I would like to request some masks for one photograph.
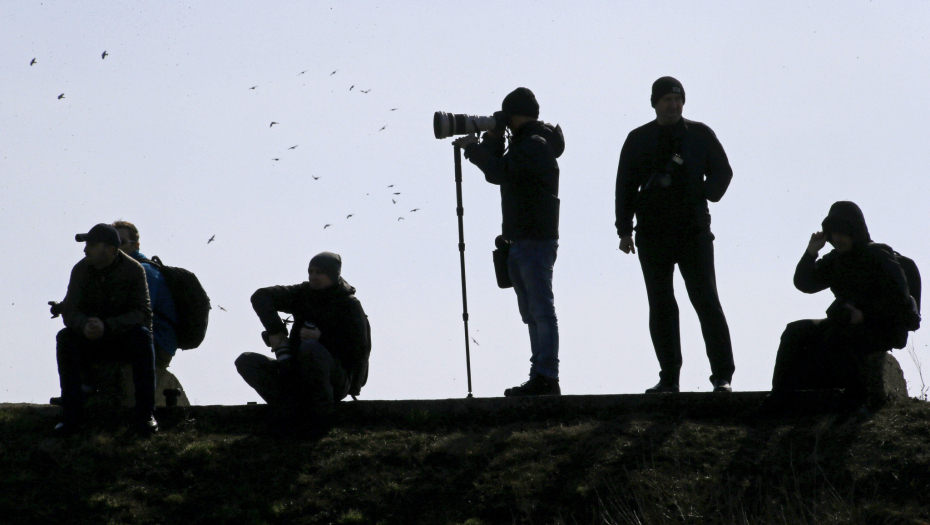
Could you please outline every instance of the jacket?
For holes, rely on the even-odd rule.
[[[275,286],[259,289],[251,297],[252,306],[268,333],[273,334],[288,331],[278,312],[293,314],[294,320],[289,336],[291,348],[298,348],[301,341],[299,335],[300,330],[306,321],[316,324],[321,333],[319,341],[342,366],[348,374],[351,387],[349,394],[358,395],[362,386],[367,382],[368,364],[371,347],[369,322],[360,302],[355,296],[355,289],[340,277],[337,283],[323,290],[312,290],[308,282],[287,286]]]
[[[481,144],[468,144],[464,150],[465,157],[482,170],[487,181],[500,186],[502,214],[502,235],[509,240],[549,240],[558,239],[559,212],[560,202],[558,195],[560,173],[557,159],[564,151],[565,144],[561,128],[538,121],[531,121],[520,127],[512,137],[509,150],[505,152],[504,138],[484,136]]]
[[[120,335],[137,326],[142,326],[152,331],[152,313],[145,272],[141,264],[122,252],[117,250],[117,256],[113,263],[102,269],[98,269],[89,264],[86,258],[78,262],[72,269],[66,296],[60,306],[65,326],[73,330],[82,331],[90,317],[100,318],[105,323],[105,334]]]
[[[635,231],[643,234],[666,233],[696,233],[709,232],[711,219],[707,201],[718,202],[724,195],[732,178],[732,169],[721,144],[712,130],[706,124],[682,118],[669,131],[676,143],[676,151],[684,162],[674,170],[680,192],[674,205],[682,209],[666,209],[665,195],[659,185],[648,183],[657,170],[663,170],[670,159],[655,159],[662,127],[654,120],[630,132],[622,148],[618,168],[615,195],[616,228],[620,237],[632,236],[634,214],[637,220]]]

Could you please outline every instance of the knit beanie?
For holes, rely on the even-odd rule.
[[[539,114],[539,105],[532,91],[527,88],[519,87],[504,98],[502,105],[502,111],[511,117],[516,115],[537,118]]]
[[[341,257],[337,254],[330,252],[321,252],[313,257],[310,262],[308,268],[315,267],[321,270],[335,283],[339,281],[341,270]]]
[[[670,76],[666,76],[658,79],[652,84],[651,106],[655,108],[657,101],[667,94],[674,93],[680,94],[682,97],[682,103],[685,103],[685,92],[681,83],[676,79]]]

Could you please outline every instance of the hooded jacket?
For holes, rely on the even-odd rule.
[[[631,131],[623,145],[619,162],[615,195],[616,228],[620,237],[632,236],[634,213],[637,220],[636,231],[643,234],[662,233],[694,233],[709,232],[711,220],[707,201],[718,202],[726,192],[733,173],[721,144],[712,130],[703,123],[680,118],[677,124],[665,127],[653,121]],[[663,188],[658,184],[650,184],[650,180],[657,171],[664,171],[673,153],[678,153],[683,162],[680,166],[674,166],[671,187]],[[671,151],[659,152],[661,133],[668,133],[667,141],[674,144]]]
[[[853,202],[841,201],[834,204],[823,224],[824,232],[828,234],[834,232],[843,233],[853,238],[853,247],[847,252],[843,253],[833,250],[820,259],[806,251],[795,269],[794,282],[796,288],[805,293],[816,293],[830,287],[836,299],[827,314],[847,303],[863,313],[863,326],[869,329],[882,351],[891,348],[903,348],[907,338],[906,320],[913,308],[905,275],[892,248],[886,245],[872,242],[861,210]]]
[[[287,328],[277,312],[292,314],[294,319],[289,336],[291,348],[298,348],[301,342],[299,332],[306,321],[316,324],[321,333],[319,341],[342,366],[348,375],[351,386],[349,394],[358,395],[362,386],[367,382],[368,362],[371,346],[369,322],[360,302],[355,296],[355,289],[340,277],[334,285],[321,290],[312,290],[308,282],[287,286],[276,286],[258,289],[251,297],[252,306],[269,334],[286,332]]]
[[[565,144],[561,128],[537,120],[526,123],[512,136],[509,150],[505,151],[504,137],[490,137],[485,133],[481,144],[468,144],[464,150],[465,157],[482,170],[488,182],[500,186],[502,214],[502,235],[509,240],[558,240],[559,209],[560,201],[558,197],[559,169],[557,159],[564,151]]]
[[[152,313],[145,272],[141,264],[117,249],[117,257],[110,265],[102,269],[97,269],[84,258],[73,267],[66,296],[60,306],[64,323],[69,328],[76,331],[83,331],[88,319],[96,317],[105,323],[105,334],[121,335],[137,326],[143,326],[152,331]]]

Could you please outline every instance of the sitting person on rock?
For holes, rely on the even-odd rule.
[[[892,348],[904,348],[909,331],[920,321],[917,306],[910,294],[906,277],[893,250],[887,245],[872,242],[861,209],[853,202],[841,201],[833,204],[822,224],[822,231],[812,234],[807,248],[796,268],[793,281],[797,290],[812,294],[830,288],[836,298],[827,311],[827,319],[796,321],[788,324],[781,337],[772,382],[772,393],[764,400],[763,411],[777,412],[790,407],[791,393],[798,390],[844,388],[843,404],[846,409],[877,408],[885,403],[884,392],[872,387],[880,384],[885,353]],[[829,241],[834,249],[818,260],[818,253]]]
[[[370,349],[370,332],[368,320],[360,302],[354,295],[356,289],[341,278],[341,257],[335,253],[323,252],[310,259],[308,280],[296,285],[261,288],[252,295],[251,302],[267,333],[267,341],[277,359],[249,351],[237,357],[235,364],[240,375],[267,403],[275,408],[282,425],[278,430],[304,430],[304,436],[318,436],[327,432],[330,427],[335,404],[349,395],[357,396],[367,380]],[[294,322],[289,334],[278,312],[292,314]]]
[[[152,335],[152,313],[144,269],[138,262],[119,250],[120,238],[116,229],[106,224],[97,224],[88,233],[75,235],[77,241],[86,243],[84,250],[85,257],[72,268],[66,296],[58,308],[66,326],[57,334],[57,360],[60,379],[63,420],[55,427],[56,433],[67,434],[75,430],[82,421],[85,390],[82,386],[82,373],[100,361],[113,360],[131,363],[135,390],[134,422],[139,430],[147,433],[156,432],[158,427],[154,415],[155,375],[154,370],[154,351]]]

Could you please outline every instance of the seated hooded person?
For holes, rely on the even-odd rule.
[[[915,330],[920,321],[917,304],[910,294],[907,279],[895,253],[889,246],[872,242],[862,211],[854,202],[841,201],[833,204],[822,224],[822,231],[812,234],[807,248],[796,268],[794,279],[795,287],[802,292],[812,294],[830,288],[836,298],[826,312],[826,319],[796,321],[788,324],[782,335],[773,375],[772,393],[765,401],[764,408],[770,410],[786,409],[794,390],[844,388],[844,404],[849,408],[859,408],[867,403],[874,408],[884,403],[884,398],[876,398],[867,386],[877,379],[871,375],[881,374],[881,367],[873,365],[888,349],[905,347],[909,330]],[[818,253],[829,241],[834,249],[818,260]]]
[[[367,316],[355,295],[355,289],[341,277],[341,257],[335,253],[323,252],[310,259],[308,280],[296,285],[261,288],[252,295],[251,300],[254,309],[266,330],[267,343],[275,354],[276,360],[259,353],[243,353],[235,362],[238,371],[245,381],[270,405],[274,406],[288,427],[305,427],[309,434],[322,434],[328,430],[335,403],[349,395],[357,396],[367,381],[370,346],[370,330]],[[285,322],[279,317],[279,312],[294,315],[289,335]]]

